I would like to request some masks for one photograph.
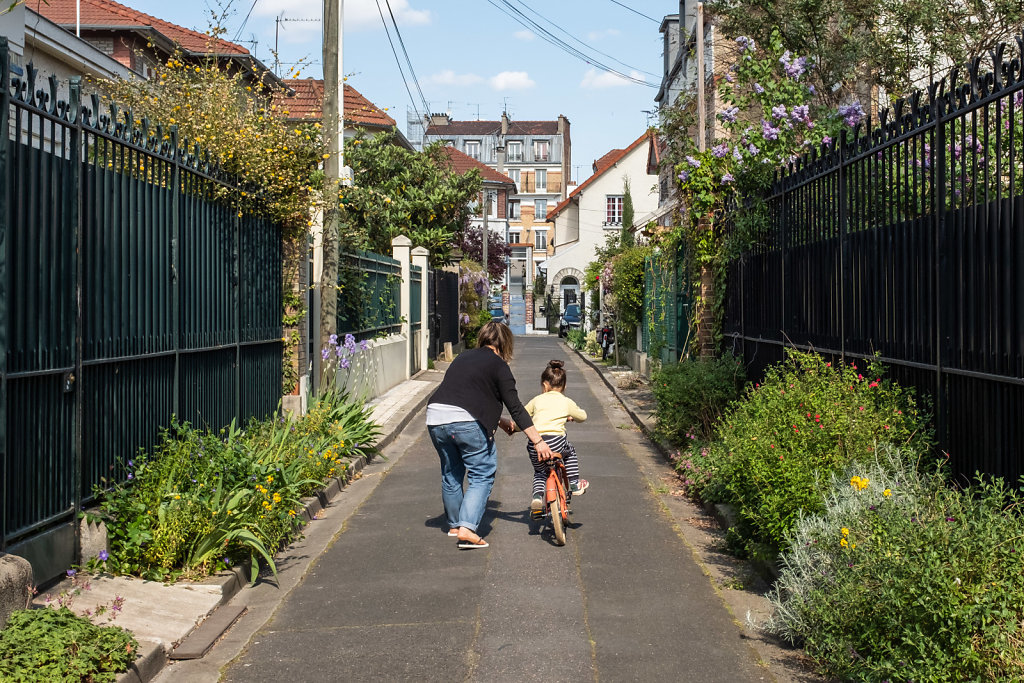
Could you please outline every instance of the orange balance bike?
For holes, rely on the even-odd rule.
[[[570,489],[565,466],[561,454],[557,453],[553,459],[546,461],[548,469],[545,491],[545,505],[544,514],[550,519],[557,545],[561,546],[565,544],[569,513]]]

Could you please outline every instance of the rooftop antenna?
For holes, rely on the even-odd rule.
[[[642,110],[640,111],[646,115],[647,126],[649,127],[651,123],[651,118],[656,118],[659,114],[659,110]]]
[[[479,121],[480,119],[480,104],[478,103],[465,103],[466,105],[471,107],[474,106],[476,107],[476,120]]]
[[[275,17],[275,34],[274,61],[275,65],[274,70],[275,75],[280,76],[279,71],[281,63],[278,56],[279,34],[281,28],[281,24],[285,22],[321,22],[320,18],[286,18],[282,14]]]

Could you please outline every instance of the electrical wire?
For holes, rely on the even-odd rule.
[[[430,108],[421,88],[418,79],[416,75],[402,36],[396,22],[394,14],[390,5],[390,0],[385,0],[395,32],[397,36],[412,78],[417,91],[424,106],[425,113],[429,113]]]
[[[403,69],[389,29],[380,6],[380,0],[376,0],[376,4],[390,44],[402,79],[410,99],[414,111],[421,120],[425,116],[420,113]]]
[[[595,58],[568,44],[555,36],[549,31],[531,19],[507,0],[487,0],[491,5],[524,27],[532,31],[545,41],[596,68],[613,74],[629,82],[654,88],[660,87],[643,79],[635,77],[608,66]]]
[[[648,19],[660,25],[660,21],[656,19],[622,3],[617,0],[609,0],[613,3],[630,11],[640,16]]]
[[[561,27],[556,23],[528,5],[522,0],[515,0],[527,10],[552,26],[558,31],[582,46],[612,60],[617,63],[625,67],[660,79],[661,75],[636,67],[621,61],[616,58],[577,38]]]
[[[256,5],[259,0],[254,0],[242,23],[238,29],[232,41],[233,42],[237,41],[242,32]]]

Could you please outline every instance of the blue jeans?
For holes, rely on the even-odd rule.
[[[439,455],[442,478],[442,497],[449,528],[465,527],[475,532],[483,516],[494,481],[497,461],[496,445],[491,435],[487,434],[478,421],[465,421],[428,427],[431,439]],[[468,479],[468,485],[463,493],[463,478]]]

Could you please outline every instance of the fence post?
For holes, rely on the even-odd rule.
[[[837,176],[838,190],[838,212],[840,251],[839,255],[840,277],[839,287],[840,291],[840,345],[841,361],[845,367],[846,323],[849,313],[847,309],[848,291],[850,286],[851,278],[849,271],[850,261],[848,231],[848,222],[845,164],[845,151],[847,136],[845,129],[840,132],[838,143],[838,172]]]
[[[83,284],[84,276],[82,207],[81,164],[83,141],[80,108],[82,88],[81,76],[72,76],[69,85],[69,122],[75,124],[70,128],[71,140],[68,146],[71,159],[71,186],[76,198],[74,202],[74,213],[69,222],[74,232],[75,270],[73,278],[75,286],[74,377],[73,381],[74,397],[74,496],[73,500],[76,517],[74,524],[76,561],[81,562],[82,534],[82,524],[76,519],[82,508],[82,488],[84,461],[84,401],[83,366],[84,337]]]
[[[412,258],[412,263],[421,269],[420,294],[420,308],[419,315],[420,325],[418,341],[419,345],[418,351],[422,369],[426,369],[429,345],[430,326],[428,324],[428,286],[427,281],[429,270],[428,262],[429,252],[425,247],[417,247],[411,250]]]
[[[6,539],[7,481],[7,414],[6,406],[7,386],[8,304],[9,291],[8,282],[7,252],[9,243],[7,233],[8,228],[9,146],[9,51],[7,36],[0,36],[0,552],[6,548]]]
[[[934,158],[932,163],[935,225],[934,234],[935,261],[934,282],[936,307],[935,312],[935,405],[936,433],[940,450],[949,451],[947,432],[948,425],[946,413],[947,408],[943,388],[943,364],[946,359],[944,327],[946,318],[943,314],[943,306],[952,304],[952,284],[953,278],[949,277],[949,250],[946,238],[946,150],[946,132],[943,119],[945,97],[941,96],[933,99],[935,129],[933,150]]]
[[[392,255],[400,264],[401,272],[400,301],[401,334],[405,336],[407,346],[405,355],[405,379],[411,378],[411,350],[413,342],[411,335],[410,316],[411,290],[410,263],[412,242],[407,236],[399,235],[392,240]]]

